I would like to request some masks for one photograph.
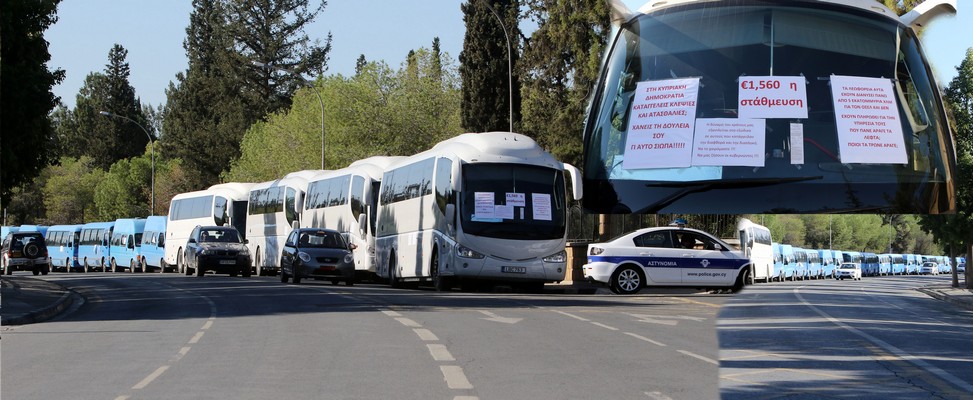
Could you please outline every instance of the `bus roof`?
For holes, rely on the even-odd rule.
[[[915,28],[925,26],[929,21],[942,15],[955,14],[957,9],[957,0],[928,0],[915,7],[908,13],[900,17],[886,6],[873,0],[804,0],[803,3],[830,3],[855,8],[886,17],[893,20],[897,20],[903,24]],[[612,23],[617,24],[624,23],[641,14],[647,14],[665,8],[693,3],[714,2],[718,0],[650,0],[635,12],[631,11],[621,0],[608,0],[611,8]],[[787,2],[793,4],[799,2]]]
[[[294,175],[298,173],[293,173],[286,175],[280,179],[252,184],[249,189],[250,192],[257,190],[273,187],[287,186],[298,188],[303,191],[306,191],[308,184],[308,179],[304,177],[303,170],[302,174]]]
[[[499,162],[546,166],[559,170],[564,170],[564,164],[558,161],[541,147],[531,138],[521,134],[508,132],[488,132],[484,133],[465,133],[437,143],[432,149],[399,160],[389,165],[388,170],[410,164],[416,161],[439,155],[455,155],[461,160],[468,163],[489,162]]]
[[[214,185],[207,189],[190,192],[181,193],[173,196],[172,200],[196,197],[208,195],[218,195],[234,201],[239,201],[248,200],[249,196],[249,188],[254,184],[250,183],[243,183],[233,182]]]
[[[48,232],[57,231],[63,231],[76,232],[81,231],[82,225],[78,224],[68,224],[64,225],[56,225],[48,227]]]

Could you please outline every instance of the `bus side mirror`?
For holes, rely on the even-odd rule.
[[[446,221],[449,232],[453,232],[455,224],[455,205],[451,203],[446,205],[445,212]]]
[[[364,237],[366,232],[367,225],[367,214],[363,213],[359,215],[358,219],[358,223],[360,234],[360,236]]]

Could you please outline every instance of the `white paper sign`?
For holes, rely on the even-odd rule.
[[[797,118],[804,119],[808,118],[806,83],[805,78],[800,76],[745,76],[740,78],[738,114],[739,118]]]
[[[728,119],[716,118],[714,119],[697,119],[696,124],[693,147],[693,156],[692,161],[694,166],[751,166],[760,167],[764,166],[765,154],[765,140],[766,136],[764,119]]]
[[[693,136],[699,85],[699,77],[666,80],[639,82],[633,100],[628,125],[628,132],[624,154],[623,168],[628,169],[687,167],[691,166]]]
[[[550,194],[532,193],[533,217],[536,220],[552,221],[551,198]]]
[[[495,218],[495,209],[494,192],[475,192],[475,217],[479,219]]]
[[[508,205],[496,205],[495,208],[495,212],[494,217],[500,219],[514,219],[514,206]]]
[[[506,193],[506,205],[510,206],[519,207],[526,207],[526,201],[524,193]]]
[[[791,164],[799,165],[804,164],[804,143],[803,139],[804,137],[803,124],[797,123],[790,123],[790,150]]]
[[[884,78],[875,78],[840,76],[831,76],[831,85],[839,143],[841,163],[907,164],[908,160],[900,118],[891,80]]]

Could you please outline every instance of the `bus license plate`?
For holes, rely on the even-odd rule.
[[[236,264],[236,260],[220,260],[219,264],[220,263],[222,265],[234,265]]]
[[[522,266],[502,266],[501,268],[501,272],[505,273],[509,273],[526,274],[527,270],[527,268]]]

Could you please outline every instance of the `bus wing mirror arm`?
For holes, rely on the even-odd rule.
[[[367,214],[363,213],[359,215],[358,219],[358,223],[360,234],[360,236],[364,237],[366,232]]]
[[[445,213],[447,228],[450,233],[454,233],[455,221],[455,205],[451,203],[446,205]]]
[[[581,179],[581,173],[579,169],[570,164],[564,163],[563,167],[570,177],[572,184],[572,194],[575,200],[580,200],[583,195],[583,189]]]
[[[957,0],[928,0],[915,7],[909,12],[899,18],[902,23],[915,29],[925,27],[928,22],[942,15],[956,14],[957,10]]]

